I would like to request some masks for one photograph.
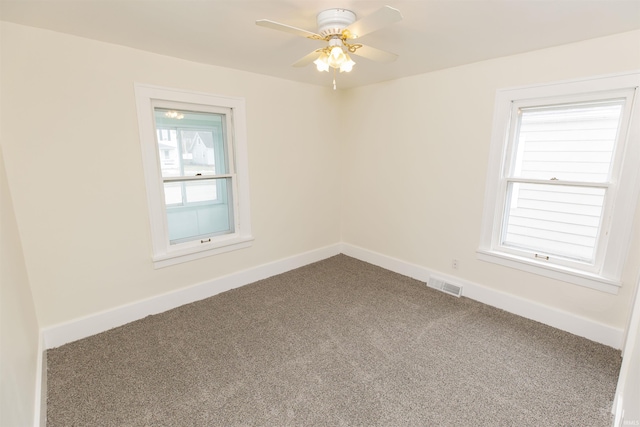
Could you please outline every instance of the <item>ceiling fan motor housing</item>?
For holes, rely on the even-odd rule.
[[[356,14],[350,10],[342,9],[328,9],[318,14],[317,17],[318,32],[321,36],[326,37],[337,35],[342,35],[343,30],[356,21]]]

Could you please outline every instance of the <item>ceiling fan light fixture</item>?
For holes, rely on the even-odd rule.
[[[330,67],[334,69],[334,90],[335,88],[335,74],[338,69],[342,72],[350,72],[355,64],[348,54],[355,54],[377,62],[393,62],[398,56],[394,54],[370,47],[360,50],[365,47],[359,43],[349,43],[354,39],[359,38],[403,19],[399,10],[389,6],[384,6],[368,15],[357,20],[356,14],[351,10],[337,8],[324,10],[317,15],[317,33],[294,27],[266,19],[257,20],[256,25],[298,35],[309,39],[328,42],[326,46],[311,52],[293,64],[294,67],[304,67],[313,62],[319,72],[329,71]]]
[[[341,46],[335,46],[335,45],[329,49],[328,48],[322,51],[320,55],[314,62],[319,72],[327,71],[331,68],[338,69],[342,72],[350,72],[355,64],[355,63],[343,49]]]

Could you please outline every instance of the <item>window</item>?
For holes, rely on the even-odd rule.
[[[156,268],[250,246],[252,240],[249,220],[247,158],[246,149],[244,100],[136,84],[136,94],[143,159],[147,190],[152,235],[153,259]]]
[[[637,88],[640,84],[640,73],[629,74],[541,86],[499,91],[496,98],[493,136],[488,174],[482,233],[478,254],[480,259],[613,293],[617,292],[629,242],[638,189],[640,138],[638,127]]]

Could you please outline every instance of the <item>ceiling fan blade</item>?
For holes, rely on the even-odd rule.
[[[389,6],[384,6],[371,14],[360,19],[347,27],[345,31],[348,31],[348,38],[358,38],[396,22],[402,20],[402,16],[399,10],[396,9]]]
[[[284,24],[269,20],[263,19],[256,21],[256,25],[285,32],[312,39],[319,40],[324,40],[325,38],[315,33],[302,29]]]
[[[381,62],[392,62],[397,59],[398,55],[393,53],[374,48],[367,46],[362,46],[355,50],[352,54],[360,56],[374,61]]]
[[[322,51],[322,49],[318,49],[311,52],[305,56],[300,59],[291,66],[296,67],[303,67],[308,65],[317,59],[320,55]]]

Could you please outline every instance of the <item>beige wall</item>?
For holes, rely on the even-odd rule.
[[[637,208],[631,253],[623,275],[624,286],[616,296],[477,260],[476,252],[479,242],[495,93],[496,89],[640,69],[640,31],[488,61],[351,90],[344,96],[351,126],[347,128],[347,143],[343,158],[344,180],[342,237],[345,242],[470,281],[619,328],[625,328],[640,263],[640,212]],[[459,270],[452,270],[451,263],[454,258],[459,260]]]
[[[39,341],[39,329],[21,246],[20,238],[14,214],[12,202],[7,183],[3,157],[0,149],[0,426],[28,426],[34,423],[36,382]]]
[[[639,32],[628,33],[378,84],[342,92],[234,70],[204,65],[28,27],[3,22],[2,118],[3,142],[9,180],[39,320],[43,328],[342,241],[464,279],[619,328],[625,326],[640,259],[640,215],[636,215],[636,228],[621,292],[615,296],[476,260],[495,92],[499,88],[596,75],[640,68]],[[154,271],[152,266],[146,202],[132,83],[136,82],[246,97],[252,222],[256,243],[250,248]],[[327,137],[326,123],[339,123],[346,135],[338,141]],[[450,270],[451,258],[460,259],[460,270]],[[341,164],[342,175],[332,172]]]
[[[340,95],[332,90],[229,69],[219,68],[9,23],[2,23],[2,109],[3,147],[35,303],[42,328],[185,287],[231,273],[339,242],[339,176],[329,173],[338,156],[338,142],[326,137],[325,125],[337,120],[336,108],[326,108]],[[135,82],[246,98],[252,228],[256,242],[249,248],[157,270],[152,267],[149,226],[134,94]]]

